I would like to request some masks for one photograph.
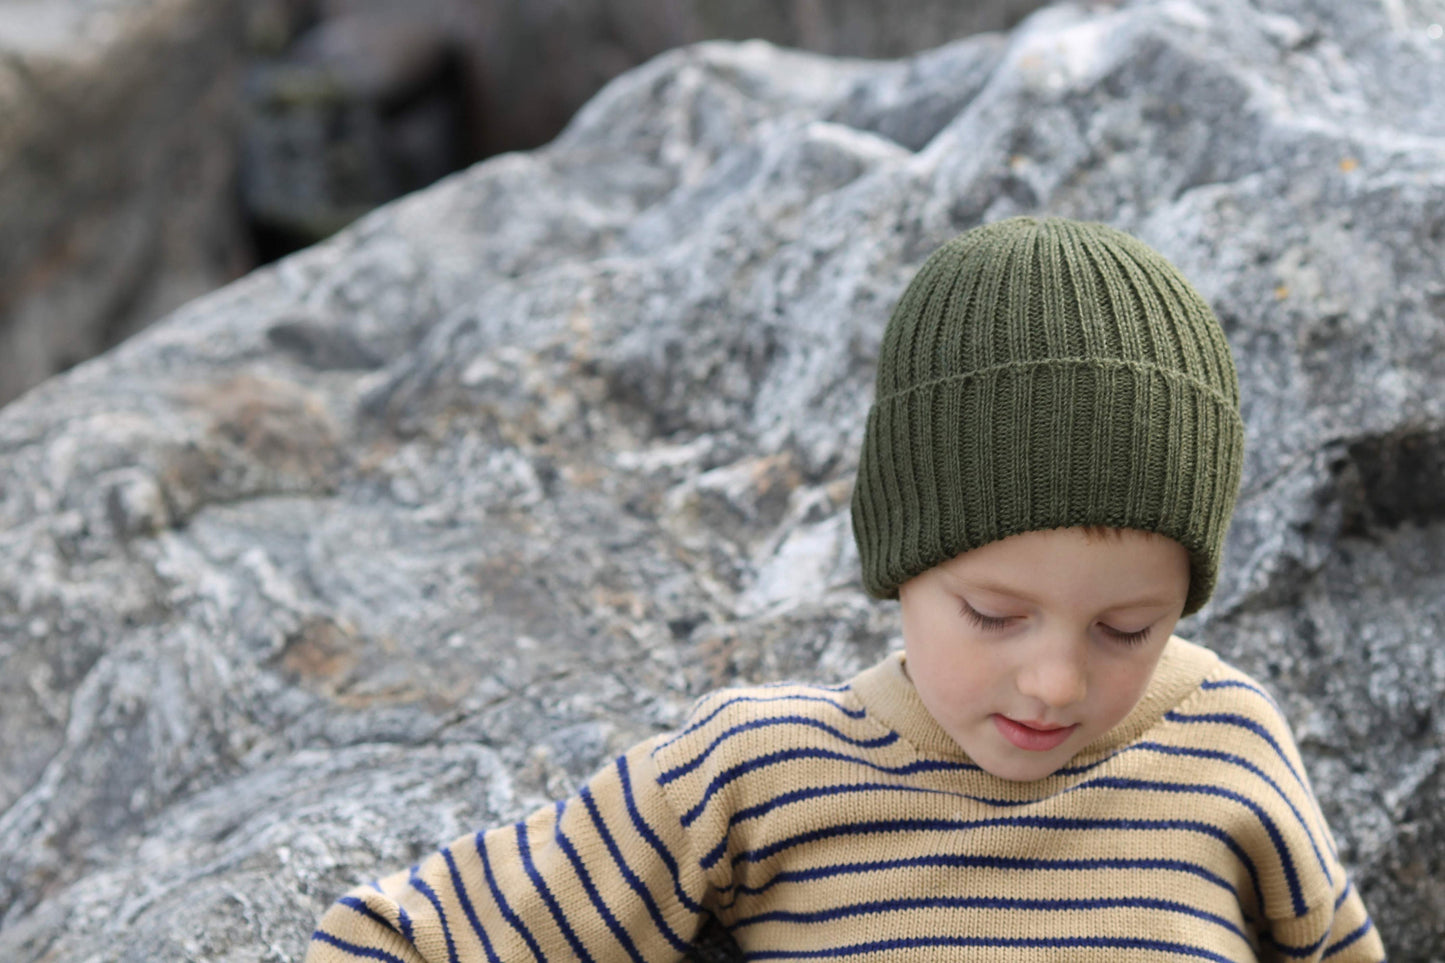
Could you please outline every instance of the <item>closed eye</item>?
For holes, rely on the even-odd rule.
[[[1124,632],[1106,624],[1100,623],[1100,628],[1112,639],[1124,645],[1133,646],[1141,645],[1148,639],[1152,625],[1134,632]]]
[[[1007,627],[1011,620],[1009,618],[984,615],[976,610],[965,599],[960,599],[961,614],[984,630],[999,630]]]

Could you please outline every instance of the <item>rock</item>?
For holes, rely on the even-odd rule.
[[[1214,603],[1182,628],[1268,683],[1292,721],[1339,845],[1396,961],[1432,961],[1445,941],[1445,713],[1445,502],[1438,476],[1445,453],[1445,291],[1437,278],[1445,243],[1445,52],[1415,8],[1314,0],[1163,0],[1118,7],[1051,6],[1006,35],[978,36],[902,62],[841,61],[752,43],[700,45],[668,54],[608,85],[548,148],[499,157],[367,217],[337,237],[188,305],[159,326],[0,410],[0,957],[21,960],[298,960],[314,918],[351,883],[408,863],[466,829],[513,818],[573,786],[613,752],[678,721],[695,695],[720,684],[787,677],[842,679],[897,643],[897,608],[864,599],[847,530],[848,497],[882,324],[903,283],[935,244],[980,221],[1033,210],[1106,220],[1140,235],[1177,263],[1220,313],[1241,366],[1249,451],[1242,497]]]
[[[0,404],[62,368],[91,356],[188,300],[234,278],[250,264],[247,243],[233,189],[240,3],[196,0],[140,0],[96,5],[72,0],[9,0],[0,19],[0,258]]]
[[[464,120],[459,50],[439,28],[427,28],[395,13],[388,17],[352,15],[324,20],[302,34],[285,57],[260,60],[247,67],[239,188],[259,253],[266,261],[324,238],[373,208],[431,183],[463,166]]]
[[[608,80],[672,47],[708,39],[763,39],[778,44],[835,55],[879,58],[909,55],[970,34],[1009,28],[1047,0],[890,0],[830,0],[826,4],[813,0],[556,0],[543,4],[519,0],[412,0],[404,5],[406,16],[446,32],[464,49],[476,156],[541,144],[553,137],[580,106]],[[395,0],[318,0],[323,11],[336,16],[372,15],[399,7]]]
[[[1042,0],[1001,0],[963,5],[937,0],[909,0],[900,17],[898,4],[853,0],[821,18],[814,4],[671,4],[663,17],[652,0],[576,0],[561,4],[451,0],[254,0],[250,3],[146,0],[96,4],[73,0],[8,0],[0,26],[0,171],[0,405],[54,373],[110,347],[172,309],[268,259],[326,235],[378,204],[453,171],[463,159],[544,143],[607,80],[669,47],[713,36],[757,36],[829,52],[879,56],[911,52],[969,32],[1008,25]]]

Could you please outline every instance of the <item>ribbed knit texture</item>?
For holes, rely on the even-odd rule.
[[[1141,529],[1170,536],[1189,550],[1192,571],[1185,615],[1201,607],[1211,594],[1242,468],[1243,436],[1236,369],[1220,325],[1207,304],[1172,265],[1145,244],[1105,225],[1058,219],[1013,218],[971,230],[942,245],[922,266],[892,313],[881,344],[874,405],[870,411],[854,493],[853,520],[867,592],[876,597],[896,597],[898,585],[941,562],[994,540],[1031,530],[1088,525]]]
[[[604,769],[579,794],[516,824],[461,838],[415,867],[350,892],[324,916],[313,938],[308,963],[564,960],[679,961],[709,912],[729,927],[750,960],[973,961],[1063,960],[1150,961],[1163,959],[1380,961],[1382,944],[1338,859],[1287,726],[1263,689],[1204,650],[1177,639],[1170,642],[1148,691],[1129,717],[1052,776],[1027,784],[999,779],[973,765],[928,715],[896,655],[840,687],[780,686],[722,691],[704,699],[679,732],[641,744]]]

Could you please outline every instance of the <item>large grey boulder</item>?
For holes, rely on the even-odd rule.
[[[251,262],[233,183],[241,4],[235,0],[124,0],[100,4],[78,0],[0,0],[0,405],[52,373],[97,353],[179,305],[236,277]]]
[[[0,0],[0,405],[59,370],[95,355],[184,303],[234,278],[255,263],[247,216],[237,198],[238,144],[253,148],[244,193],[260,226],[323,235],[358,213],[348,202],[396,195],[392,182],[425,183],[453,165],[457,150],[445,105],[429,101],[374,117],[350,80],[313,83],[298,96],[357,108],[360,116],[324,110],[325,132],[265,101],[298,97],[296,78],[269,79],[251,109],[264,117],[245,124],[244,62],[283,44],[311,10],[336,23],[385,24],[390,48],[372,59],[372,70],[384,74],[441,36],[465,66],[472,157],[547,141],[606,80],[671,46],[715,36],[757,36],[825,52],[878,56],[913,52],[961,35],[1012,23],[1043,0],[997,0],[959,5],[949,0],[847,0],[822,17],[812,0],[781,3],[654,0],[573,0],[550,4],[502,0]],[[349,137],[331,150],[344,156],[277,163],[279,153],[326,138]],[[290,183],[319,169],[343,183]]]
[[[1339,845],[1396,961],[1439,960],[1445,940],[1445,570],[1445,280],[1445,54],[1418,5],[1326,0],[1164,0],[1120,7],[1049,7],[1008,35],[983,35],[901,62],[838,61],[755,44],[698,46],[668,54],[610,84],[547,149],[497,158],[370,216],[337,238],[191,304],[151,331],[0,410],[0,958],[26,961],[297,960],[316,915],[347,886],[568,791],[612,752],[677,721],[698,692],[739,680],[846,677],[896,642],[896,608],[867,602],[859,589],[846,506],[882,323],[903,282],[937,242],[980,221],[1034,210],[1106,220],[1140,235],[1176,262],[1218,309],[1241,365],[1249,449],[1244,488],[1215,602],[1183,628],[1268,683],[1292,720]]]

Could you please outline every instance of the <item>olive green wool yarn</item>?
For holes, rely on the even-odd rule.
[[[928,258],[904,292],[885,329],[852,503],[852,518],[867,592],[878,598],[896,597],[899,585],[935,565],[986,543],[1028,531],[1075,526],[1104,526],[1157,532],[1181,542],[1191,557],[1191,583],[1184,614],[1199,610],[1214,589],[1222,546],[1239,486],[1243,449],[1237,372],[1221,327],[1206,302],[1168,261],[1141,241],[1108,226],[1059,218],[1019,217],[975,228],[947,242]]]

